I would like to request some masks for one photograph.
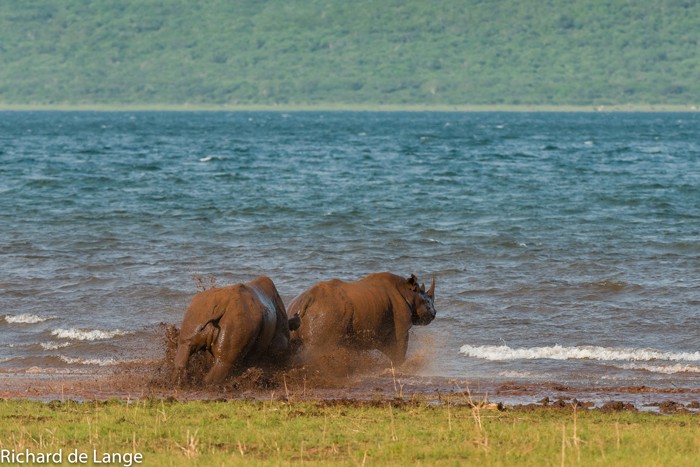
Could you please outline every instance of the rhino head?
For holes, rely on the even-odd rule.
[[[426,292],[424,284],[418,285],[418,281],[415,275],[411,275],[406,281],[411,294],[411,299],[408,300],[412,310],[412,323],[415,325],[427,325],[436,317],[436,311],[434,307],[435,280],[434,276],[430,287]]]

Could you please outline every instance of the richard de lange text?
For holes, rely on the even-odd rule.
[[[27,464],[60,464],[65,461],[69,464],[87,464],[91,462],[93,464],[118,464],[126,467],[130,467],[135,464],[139,464],[143,463],[143,454],[127,452],[123,453],[116,452],[110,453],[101,453],[96,450],[92,450],[92,452],[82,452],[77,449],[66,451],[62,449],[52,452],[34,452],[28,449],[21,450],[9,449],[0,449],[0,463]]]

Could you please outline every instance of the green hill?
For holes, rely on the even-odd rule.
[[[0,0],[0,105],[169,104],[213,105],[338,104],[367,105],[388,104],[451,105],[498,104],[543,105],[663,104],[689,105],[700,103],[700,1],[696,0],[435,0],[286,0]]]

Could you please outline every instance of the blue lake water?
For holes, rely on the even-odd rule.
[[[225,285],[267,274],[274,280],[285,302],[316,281],[332,278],[355,279],[378,270],[417,276],[427,284],[435,276],[437,319],[427,327],[413,328],[411,339],[412,372],[495,381],[553,381],[570,384],[635,384],[700,387],[700,120],[698,113],[392,113],[0,112],[0,371],[78,371],[161,356],[154,330],[160,322],[178,324],[200,281]]]

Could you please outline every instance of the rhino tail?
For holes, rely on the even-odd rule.
[[[196,334],[203,335],[204,341],[204,348],[209,351],[210,351],[212,347],[218,338],[220,331],[219,321],[223,316],[222,312],[218,317],[210,319],[204,323],[199,325],[196,330]]]
[[[298,315],[301,321],[304,317],[314,300],[313,294],[306,294],[300,297],[300,301],[298,305],[292,304],[296,311],[294,316]],[[294,318],[291,316],[290,320]],[[301,323],[299,321],[299,326]]]
[[[291,331],[295,331],[300,327],[301,323],[301,318],[298,312],[288,319],[288,324],[290,332]]]

